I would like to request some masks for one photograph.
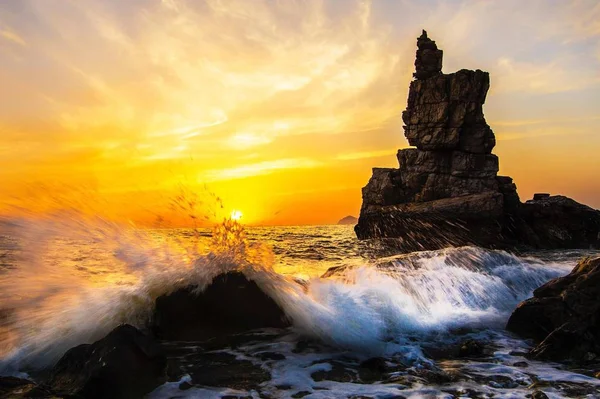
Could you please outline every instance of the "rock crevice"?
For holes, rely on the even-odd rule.
[[[374,168],[372,177],[363,190],[363,201],[360,217],[355,229],[358,238],[398,238],[405,251],[436,249],[448,246],[473,244],[493,248],[502,248],[519,246],[550,248],[591,247],[600,245],[600,212],[560,196],[541,196],[522,205],[511,177],[497,175],[500,161],[492,152],[496,144],[494,133],[485,120],[483,108],[490,85],[489,73],[479,70],[462,70],[448,74],[442,73],[442,52],[424,31],[417,41],[414,79],[410,85],[406,109],[402,114],[405,135],[412,148],[398,150],[399,168]],[[561,227],[569,217],[568,231]]]

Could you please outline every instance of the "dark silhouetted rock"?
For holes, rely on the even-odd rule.
[[[121,325],[113,330],[104,338],[92,344],[79,345],[67,351],[51,371],[47,384],[50,389],[59,396],[69,396],[89,398],[140,398],[154,389],[166,380],[166,357],[162,349],[155,340],[129,325]]]
[[[538,390],[537,390],[533,392],[531,396],[532,399],[549,399],[547,395],[542,391]]]
[[[340,225],[352,225],[356,224],[357,220],[359,220],[355,217],[350,215],[339,220],[337,224]]]
[[[499,162],[497,156],[491,153],[496,143],[494,134],[486,122],[482,109],[490,86],[489,73],[481,71],[462,70],[449,74],[442,74],[442,53],[424,31],[417,41],[417,47],[415,80],[410,84],[406,110],[402,114],[405,136],[414,148],[400,149],[397,154],[399,168],[374,168],[372,177],[362,191],[363,202],[359,219],[355,229],[358,238],[393,238],[399,240],[393,244],[406,251],[427,250],[471,244],[492,248],[532,247],[537,248],[579,248],[600,247],[600,212],[564,197],[536,194],[533,201],[521,204],[516,186],[510,177],[498,176]]]
[[[281,308],[253,282],[240,272],[230,272],[225,274],[217,275],[203,292],[198,292],[197,287],[191,286],[160,297],[156,300],[152,329],[159,338],[171,340],[203,340],[219,335],[246,331],[259,328],[284,328],[290,325]]]
[[[548,193],[536,193],[535,195],[534,193],[533,200],[535,201],[542,200],[550,197],[550,194]]]
[[[526,338],[532,338],[539,343],[528,355],[534,358],[561,361],[571,360],[577,362],[584,362],[597,360],[600,356],[600,257],[584,259],[566,276],[552,280],[534,291],[534,297],[521,303],[513,313],[508,321],[507,329]]]
[[[539,200],[530,200],[522,204],[520,215],[525,222],[534,232],[535,236],[528,240],[535,246],[545,248],[600,248],[600,215],[599,211],[577,202],[567,197],[558,195],[545,197]],[[527,236],[522,239],[527,241]]]
[[[436,75],[441,74],[443,52],[437,48],[435,41],[430,40],[427,36],[427,33],[424,29],[421,36],[417,40],[417,48],[415,63],[416,71],[413,75],[418,79],[425,79]]]
[[[0,377],[0,398],[9,398],[13,399],[22,398],[31,398],[44,399],[57,398],[57,396],[47,389],[39,386],[35,383],[29,380],[8,376]]]

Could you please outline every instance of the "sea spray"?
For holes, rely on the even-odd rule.
[[[62,214],[60,218],[48,217],[5,222],[2,234],[16,240],[18,256],[13,267],[0,275],[1,308],[6,315],[2,320],[0,342],[2,365],[4,369],[41,368],[51,365],[70,347],[99,339],[120,323],[128,323],[142,327],[148,319],[156,297],[193,283],[201,291],[217,274],[238,269],[264,272],[271,267],[269,252],[264,245],[249,244],[243,237],[243,230],[236,222],[226,221],[214,230],[212,247],[205,253],[191,252],[177,240],[166,240],[155,232],[136,229],[101,219]]]
[[[99,339],[120,323],[126,322],[144,328],[157,297],[183,287],[196,284],[200,291],[218,274],[233,270],[241,270],[280,305],[299,334],[315,338],[332,345],[368,355],[400,353],[408,358],[421,357],[420,343],[435,339],[455,327],[500,325],[507,311],[543,282],[569,270],[561,265],[550,266],[500,252],[471,248],[460,248],[383,258],[373,264],[363,260],[363,266],[343,267],[328,278],[312,277],[300,284],[291,277],[277,273],[276,256],[264,240],[250,240],[246,230],[238,222],[227,220],[213,229],[211,238],[201,245],[182,238],[190,235],[187,231],[165,230],[142,230],[101,219],[64,214],[59,218],[41,218],[12,221],[5,234],[17,241],[17,248],[11,251],[18,254],[16,263],[0,277],[1,307],[8,312],[2,323],[2,363],[5,371],[48,367],[71,347]],[[323,239],[315,237],[314,246]]]

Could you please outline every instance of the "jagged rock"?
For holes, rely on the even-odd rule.
[[[39,386],[32,381],[15,377],[8,376],[0,377],[0,398],[7,398],[15,399],[20,398],[30,398],[45,399],[56,398],[58,397],[45,388]]]
[[[534,193],[533,199],[534,201],[543,200],[550,197],[550,194],[548,193],[536,193],[535,195]]]
[[[407,252],[443,248],[450,246],[470,245],[491,246],[501,238],[501,229],[497,221],[502,212],[502,194],[488,191],[483,193],[439,200],[386,206],[372,207],[362,211],[360,222],[354,229],[359,239],[373,237],[396,238],[395,244]],[[398,232],[403,232],[399,237]]]
[[[485,153],[489,154],[495,145],[495,137],[486,122],[483,113],[483,106],[489,86],[489,74],[480,70],[474,71],[462,70],[452,74],[443,74],[424,80],[414,80],[410,86],[407,108],[402,115],[405,126],[405,134],[410,144],[421,150],[459,150],[474,153]]]
[[[417,79],[424,79],[441,73],[443,52],[437,49],[436,43],[427,37],[427,33],[424,29],[417,41],[418,50],[417,50],[415,63],[416,71],[414,75]]]
[[[65,396],[92,398],[139,398],[151,391],[166,380],[166,357],[162,349],[155,340],[129,325],[120,325],[102,339],[92,344],[83,344],[68,350],[51,371],[49,379],[46,384],[50,389],[60,397]]]
[[[534,291],[534,297],[522,302],[512,314],[507,325],[507,329],[526,338],[532,338],[540,343],[528,354],[533,358],[555,360],[572,360],[578,362],[592,361],[600,357],[600,290],[600,257],[582,259],[569,275],[552,280]]]
[[[158,298],[155,307],[152,329],[159,338],[171,340],[201,340],[211,338],[218,335],[236,333],[261,328],[284,328],[290,325],[281,308],[252,281],[240,272],[230,272],[216,276],[203,292],[198,292],[197,287],[191,286]]]
[[[553,248],[600,248],[600,212],[564,196],[545,196],[538,200],[530,200],[521,205],[521,217],[534,232],[540,247]]]
[[[413,148],[399,150],[397,156],[400,168],[374,168],[372,177],[362,191],[363,201],[361,212],[355,231],[359,239],[374,238],[399,238],[399,248],[407,251],[437,249],[449,246],[474,244],[494,248],[534,247],[539,248],[577,248],[600,247],[600,212],[565,197],[544,195],[536,195],[533,200],[522,205],[512,178],[498,175],[499,165],[497,156],[490,153],[496,144],[494,135],[483,114],[483,105],[490,86],[488,72],[464,70],[449,74],[441,73],[442,53],[424,31],[417,41],[416,72],[410,86],[406,109],[402,115],[406,137]]]

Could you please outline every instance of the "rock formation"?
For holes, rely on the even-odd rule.
[[[417,41],[414,79],[410,85],[407,107],[402,115],[406,139],[413,148],[399,150],[397,156],[400,168],[374,168],[372,177],[363,190],[363,201],[360,217],[355,229],[358,239],[392,237],[406,251],[444,248],[448,246],[473,244],[493,248],[524,246],[548,248],[600,246],[600,213],[565,197],[538,196],[522,205],[515,185],[510,177],[498,176],[499,161],[492,151],[496,143],[494,134],[484,117],[483,107],[490,84],[489,73],[478,70],[462,70],[449,74],[442,74],[442,52],[424,31]],[[562,224],[569,218],[568,227]]]
[[[230,272],[216,276],[203,292],[198,292],[198,287],[191,286],[157,298],[151,329],[160,339],[175,340],[202,340],[226,334],[238,333],[260,328],[286,328],[290,324],[281,308],[252,281],[240,272]]]
[[[506,328],[526,338],[531,338],[540,343],[530,352],[530,356],[536,359],[558,360],[569,360],[582,363],[600,360],[600,290],[600,257],[583,259],[569,275],[552,280],[534,291],[534,297],[521,303],[511,316]]]
[[[140,398],[165,382],[167,361],[164,351],[157,341],[129,325],[121,325],[110,332],[107,336],[92,344],[82,344],[67,351],[50,372],[49,380],[44,384],[59,397],[106,398]],[[35,397],[46,397],[43,395]]]

